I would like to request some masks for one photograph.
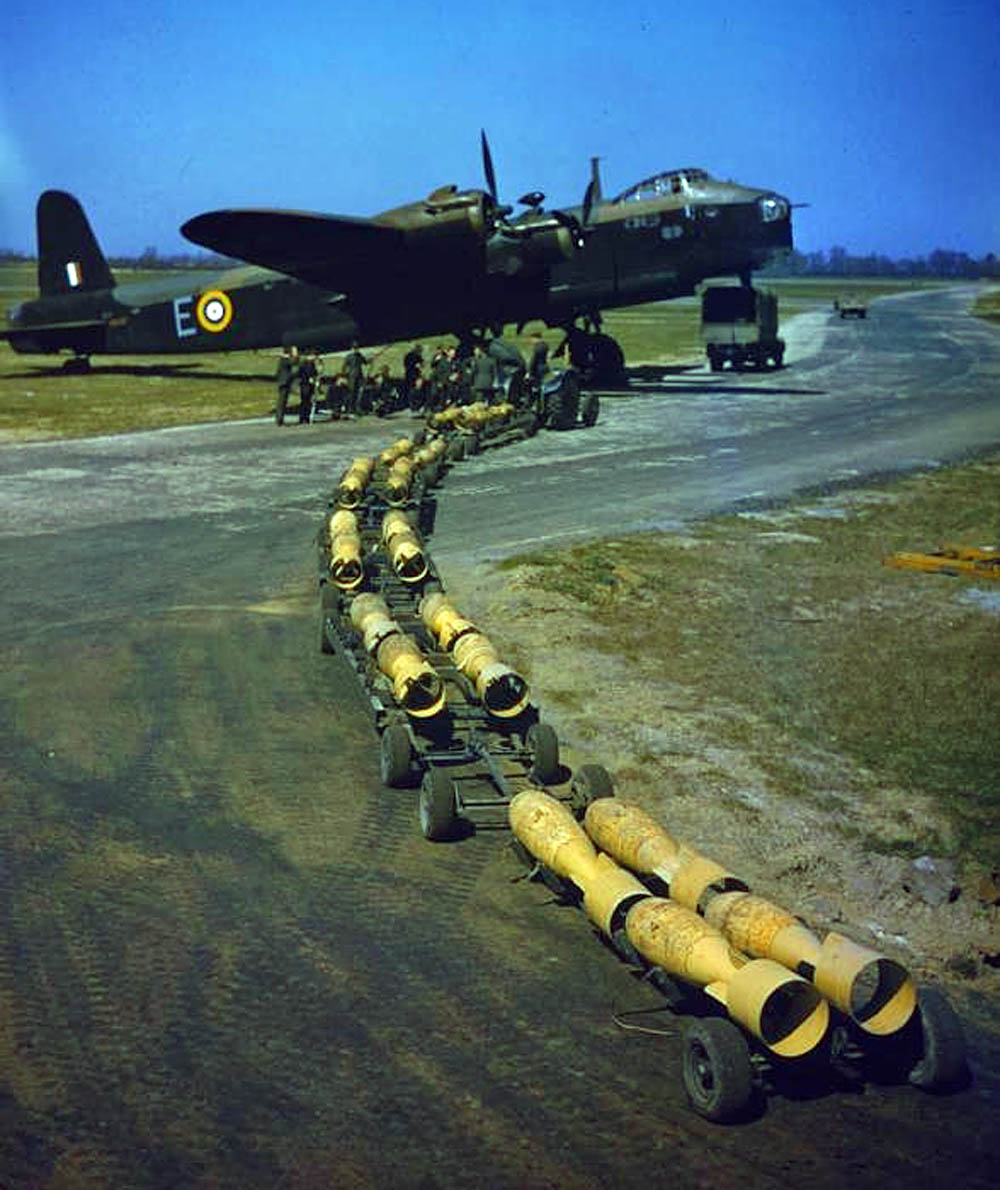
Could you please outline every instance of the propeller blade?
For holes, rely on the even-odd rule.
[[[586,188],[583,200],[582,209],[582,226],[585,231],[589,226],[594,202],[596,186],[594,179],[591,179]]]
[[[494,203],[498,201],[496,178],[488,142],[485,131],[481,128],[481,143],[484,173],[487,189]]]

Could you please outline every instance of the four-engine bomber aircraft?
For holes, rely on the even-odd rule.
[[[498,201],[494,169],[484,133],[482,143],[486,189],[438,188],[424,199],[365,218],[276,210],[219,210],[194,217],[180,229],[191,242],[249,263],[215,273],[165,274],[161,282],[117,284],[77,199],[62,191],[45,191],[37,206],[40,297],[9,312],[10,329],[0,333],[20,353],[75,352],[69,364],[85,368],[90,354],[190,353],[294,345],[330,350],[451,332],[464,336],[533,320],[574,331],[579,320],[598,328],[601,310],[690,294],[705,278],[737,275],[745,282],[776,253],[791,246],[790,202],[776,193],[712,179],[702,168],[659,173],[605,201],[596,162],[581,207],[546,211],[540,191],[523,195],[520,215]],[[605,336],[593,340],[618,349]]]

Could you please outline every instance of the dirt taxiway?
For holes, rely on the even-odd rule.
[[[418,837],[413,793],[381,788],[374,736],[348,675],[317,649],[313,542],[330,484],[351,456],[380,448],[396,431],[395,421],[276,428],[267,421],[0,449],[0,687],[4,962],[0,966],[0,1184],[64,1184],[269,1186],[380,1185],[608,1186],[665,1180],[698,1185],[739,1177],[758,1185],[993,1184],[991,1129],[998,1102],[997,1069],[980,1063],[970,1089],[934,1099],[906,1087],[813,1087],[801,1098],[774,1094],[762,1115],[739,1128],[716,1129],[687,1110],[680,1079],[679,1021],[663,1013],[661,1038],[619,1028],[613,1013],[657,1006],[659,997],[591,938],[582,918],[518,876],[501,834],[434,847]],[[875,302],[864,324],[808,314],[790,330],[787,370],[755,376],[693,370],[641,377],[630,393],[608,396],[594,430],[545,435],[457,466],[443,484],[431,551],[443,572],[553,541],[679,522],[724,507],[777,499],[804,485],[942,461],[1000,440],[1000,335],[967,315],[969,292],[960,289]]]

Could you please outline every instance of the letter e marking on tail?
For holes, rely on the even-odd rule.
[[[191,307],[193,302],[193,295],[187,295],[173,299],[172,303],[174,312],[175,331],[178,339],[198,334],[198,327],[194,325]]]

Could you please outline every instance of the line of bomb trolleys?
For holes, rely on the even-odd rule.
[[[560,760],[557,733],[538,716],[525,679],[503,661],[490,639],[452,604],[425,546],[437,507],[433,490],[448,466],[484,447],[522,439],[536,430],[535,416],[508,405],[479,405],[448,408],[429,417],[426,430],[393,443],[378,458],[357,457],[339,478],[318,538],[322,652],[339,654],[356,676],[378,731],[380,774],[388,787],[418,786],[419,822],[425,838],[441,842],[485,829],[509,828],[528,874],[583,911],[601,937],[634,972],[662,993],[669,1008],[690,1016],[683,1038],[682,1078],[691,1105],[701,1116],[720,1123],[744,1118],[771,1090],[806,1080],[834,1087],[866,1081],[905,1082],[936,1092],[961,1086],[968,1074],[962,1025],[942,992],[934,987],[919,988],[901,963],[831,930],[822,939],[799,918],[750,891],[745,881],[668,833],[640,807],[615,798],[611,777],[603,765],[584,764],[571,773]]]

